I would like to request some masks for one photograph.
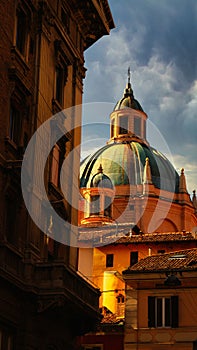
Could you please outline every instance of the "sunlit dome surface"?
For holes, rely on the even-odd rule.
[[[138,110],[143,112],[143,110],[139,102],[135,99],[134,99],[132,95],[128,95],[126,96],[125,96],[117,102],[117,103],[114,108],[114,111],[123,109],[127,108],[131,108],[135,110]]]
[[[81,163],[80,174],[80,187],[90,188],[92,179],[95,174],[97,174],[100,164],[102,164],[103,171],[109,178],[114,186],[123,185],[138,185],[143,184],[143,172],[146,158],[148,157],[151,169],[152,181],[156,188],[172,192],[178,192],[179,182],[179,177],[173,166],[165,156],[153,148],[146,145],[147,144],[134,141],[126,141],[117,143],[108,144],[97,151],[88,157]]]

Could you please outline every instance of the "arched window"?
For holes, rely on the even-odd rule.
[[[128,116],[123,116],[119,117],[119,134],[127,134],[128,132]]]
[[[111,199],[110,197],[106,196],[105,195],[104,202],[104,216],[111,217],[112,215]]]
[[[135,116],[134,119],[134,132],[137,136],[141,136],[141,118],[137,116]]]
[[[113,118],[111,121],[111,138],[115,137],[114,136],[114,134],[115,124],[114,126],[115,121]]]
[[[116,311],[117,317],[124,317],[125,303],[125,298],[123,294],[118,294],[118,296],[116,298],[117,302],[116,303]]]
[[[90,197],[91,199],[90,211],[90,215],[99,215],[100,213],[100,196],[98,195],[94,195]]]

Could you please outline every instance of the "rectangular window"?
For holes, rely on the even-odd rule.
[[[103,350],[103,345],[95,345],[89,344],[87,345],[83,345],[82,348],[84,350]]]
[[[144,127],[144,136],[143,136],[145,140],[146,138],[146,122],[145,119],[143,123]]]
[[[104,201],[104,215],[108,217],[111,217],[111,198],[107,196],[105,196]]]
[[[60,163],[60,149],[58,145],[57,144],[53,147],[52,154],[51,171],[51,181],[57,188],[59,185],[59,181]]]
[[[170,327],[174,328],[178,327],[178,296],[166,297],[150,297],[152,296],[148,297],[148,327]]]
[[[7,341],[7,350],[12,350],[13,349],[12,342],[12,336],[9,335]]]
[[[18,216],[17,215],[18,205],[17,198],[14,197],[12,198],[7,199],[6,204],[6,237],[8,242],[14,245],[18,244],[17,243],[17,228],[18,224],[17,220]]]
[[[60,66],[59,65],[56,69],[56,82],[55,95],[55,99],[62,105],[63,105],[64,95],[64,69]]]
[[[128,116],[123,116],[119,117],[119,134],[127,134],[128,132]]]
[[[197,350],[197,341],[194,341],[193,344],[193,350]]]
[[[113,267],[114,261],[114,254],[107,254],[106,257],[106,267]]]
[[[13,336],[8,329],[2,328],[4,329],[0,330],[0,350],[13,350]]]
[[[98,195],[94,195],[96,196],[91,196],[91,215],[99,215],[100,213],[100,196]]]
[[[132,251],[134,252],[130,252],[130,266],[132,266],[138,262],[138,251]]]
[[[134,117],[134,133],[139,136],[141,136],[141,118],[137,117]]]
[[[62,24],[66,32],[69,33],[70,18],[68,14],[64,9],[65,8],[61,8],[61,18]]]
[[[9,136],[12,141],[18,145],[20,141],[21,131],[22,124],[22,120],[20,111],[16,109],[16,107],[11,104],[10,109],[10,121],[9,132]]]
[[[115,126],[114,123],[114,119],[112,119],[111,122],[111,138],[115,137],[114,136],[114,130]]]
[[[159,250],[156,252],[159,254],[164,254],[165,252],[165,250],[163,249]]]
[[[24,57],[26,53],[27,35],[27,17],[25,13],[22,9],[18,9],[17,11],[16,20],[16,46],[20,53],[21,53]]]

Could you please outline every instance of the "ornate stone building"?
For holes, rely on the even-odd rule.
[[[109,33],[114,26],[107,0],[100,1],[94,0],[40,0],[1,0],[0,5],[0,86],[0,187],[1,191],[0,204],[0,349],[7,350],[45,350],[52,350],[74,349],[75,336],[91,329],[99,318],[98,307],[99,291],[94,288],[77,273],[78,249],[60,244],[43,233],[32,221],[25,207],[21,191],[20,178],[23,155],[30,138],[40,125],[57,112],[82,102],[83,80],[85,76],[84,59],[84,51],[101,37]],[[61,166],[66,155],[80,144],[80,127],[75,128],[75,120],[73,117],[70,127],[70,131],[59,140],[52,149],[45,167],[45,186],[48,197],[57,213],[70,223],[77,224],[77,211],[64,200],[60,185],[59,175]],[[42,198],[40,198],[40,206],[35,209],[44,217]],[[72,178],[68,192],[72,195]],[[79,159],[72,159],[71,164],[79,162]],[[32,164],[32,172],[36,165]],[[72,168],[67,170],[72,172]]]

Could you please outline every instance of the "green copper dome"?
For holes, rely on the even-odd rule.
[[[138,185],[143,184],[143,175],[146,157],[147,158],[148,156],[151,170],[152,182],[157,188],[172,192],[178,192],[179,182],[179,177],[172,165],[165,156],[153,148],[148,146],[147,144],[135,141],[126,141],[106,145],[88,157],[82,162],[80,170],[80,187],[90,188],[92,185],[92,180],[95,174],[96,174],[101,163],[105,174],[112,182],[113,186],[124,185]]]
[[[120,100],[119,100],[115,106],[114,111],[123,109],[127,108],[131,108],[137,110],[139,110],[143,112],[143,110],[139,102],[131,96],[129,95],[130,96],[125,96]]]
[[[127,108],[131,108],[135,110],[138,110],[143,112],[143,110],[140,104],[134,97],[134,96],[130,81],[130,67],[128,70],[128,82],[125,89],[124,88],[124,93],[122,98],[118,101],[114,108],[114,111],[123,109]]]

